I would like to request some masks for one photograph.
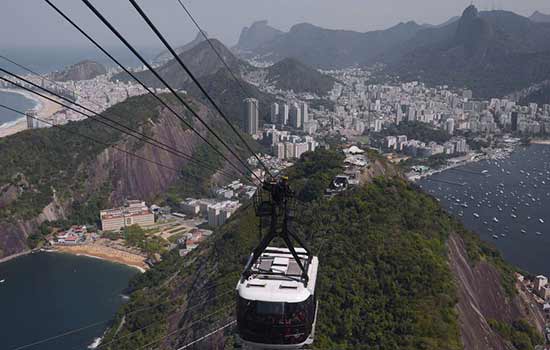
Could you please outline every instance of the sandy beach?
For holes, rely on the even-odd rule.
[[[55,113],[62,109],[62,107],[55,103],[27,91],[16,89],[11,89],[1,88],[0,91],[20,94],[29,99],[35,101],[37,105],[34,109],[37,113],[38,118],[48,121],[52,121],[52,118]],[[25,117],[22,117],[17,120],[0,125],[0,137],[3,137],[14,134],[23,130],[27,129],[27,125]]]
[[[550,139],[535,139],[530,141],[531,144],[550,145]]]
[[[142,256],[115,249],[104,245],[95,243],[96,244],[90,244],[75,246],[56,246],[55,249],[60,252],[97,258],[119,263],[132,267],[144,272],[150,267],[144,262],[145,258]]]

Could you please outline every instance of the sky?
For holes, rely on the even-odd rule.
[[[308,22],[325,28],[364,31],[387,28],[400,22],[413,20],[419,23],[439,24],[456,15],[460,15],[464,8],[471,4],[472,0],[183,0],[185,4],[208,33],[230,46],[235,44],[243,27],[257,20],[267,19],[272,26],[285,31],[297,23]],[[0,23],[0,49],[15,47],[88,47],[87,42],[42,0],[1,0]],[[176,0],[137,0],[173,45],[180,45],[189,41],[196,35],[196,30]],[[159,42],[151,33],[127,0],[91,0],[134,45],[141,47],[160,47]],[[81,25],[102,43],[109,47],[119,46],[118,42],[79,0],[50,0]],[[513,11],[527,17],[536,10],[550,14],[550,0],[478,0],[473,2],[481,10],[495,8]]]

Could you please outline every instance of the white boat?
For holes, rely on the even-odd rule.
[[[498,235],[496,235],[496,234],[492,236],[494,239],[498,239],[499,238]]]
[[[517,215],[513,214],[511,214],[512,219],[513,218],[517,218]]]
[[[5,281],[5,279],[2,279],[1,281],[0,279],[0,283],[4,283]]]
[[[478,218],[481,216],[477,213],[473,213],[473,216],[477,218]]]
[[[497,223],[500,221],[495,217],[494,216],[493,220],[496,224]]]
[[[488,170],[484,170],[480,173],[485,174],[487,174],[489,171]]]
[[[539,218],[539,222],[542,223],[544,223],[544,220],[541,218]]]
[[[527,232],[524,228],[523,230],[522,228],[521,233],[526,234]]]
[[[538,231],[535,233],[538,235],[542,235],[542,233]]]

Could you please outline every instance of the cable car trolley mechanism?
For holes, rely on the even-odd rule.
[[[268,232],[251,254],[236,288],[237,292],[237,321],[238,337],[245,349],[301,349],[313,343],[318,305],[315,292],[315,288],[319,263],[317,257],[313,256],[302,240],[289,230],[289,223],[293,193],[288,184],[288,179],[284,177],[278,181],[274,180],[266,182],[256,195],[255,200],[256,215],[260,217],[260,233],[262,233],[262,222],[269,221]],[[269,246],[277,237],[287,246],[283,248]],[[295,247],[293,241],[299,246]]]

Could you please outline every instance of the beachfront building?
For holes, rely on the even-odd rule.
[[[103,231],[117,231],[125,227],[135,225],[142,227],[150,226],[155,224],[154,215],[150,209],[146,206],[145,202],[137,200],[128,200],[123,207],[103,210],[100,213]]]
[[[55,234],[56,239],[52,244],[71,245],[82,244],[86,240],[85,236],[87,232],[86,226],[72,226],[71,228],[65,231],[61,231]]]

